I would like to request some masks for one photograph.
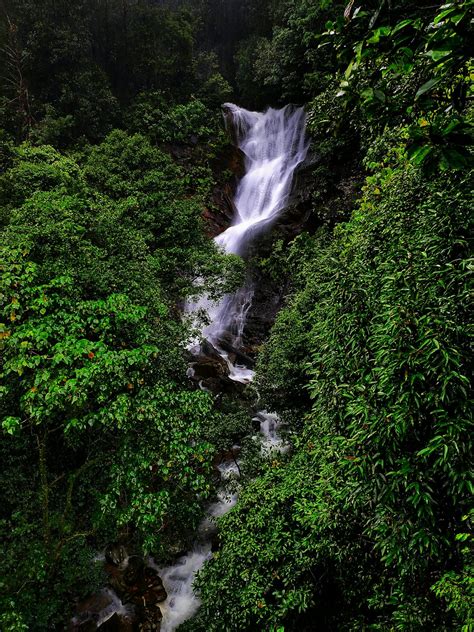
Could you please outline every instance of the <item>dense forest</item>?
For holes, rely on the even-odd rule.
[[[474,631],[474,612],[471,351],[471,279],[474,1],[328,0],[3,0],[0,4],[0,526],[0,628],[6,632],[67,630],[159,630],[167,589],[156,574],[193,546],[209,505],[223,489],[217,466],[231,455],[239,472],[225,484],[239,500],[218,520],[210,557],[194,577],[200,608],[178,628],[184,632]],[[288,105],[305,108],[308,151],[281,216],[242,256],[226,253],[212,240],[232,222],[233,196],[245,170],[236,128],[220,108],[229,101],[253,113]],[[189,340],[198,335],[207,316],[191,317],[186,306],[204,296],[217,300],[251,282],[254,291],[240,346],[227,351],[256,373],[247,386],[229,379],[228,364],[203,340],[198,361],[189,351]],[[265,450],[254,418],[262,410],[276,414],[285,450]],[[101,619],[86,613],[108,585],[126,610]],[[139,588],[142,576],[158,583],[163,596]]]

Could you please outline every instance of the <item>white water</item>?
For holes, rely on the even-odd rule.
[[[271,108],[264,113],[251,112],[228,103],[224,107],[232,118],[239,146],[245,155],[246,172],[237,189],[235,199],[236,215],[231,226],[214,240],[227,253],[244,256],[252,240],[269,228],[286,206],[296,168],[305,159],[308,147],[305,137],[305,115],[303,109],[290,106],[277,110]],[[237,481],[240,474],[238,462],[228,461],[219,466],[223,486],[218,494],[217,501],[208,507],[207,514],[199,529],[199,537],[193,548],[171,566],[157,569],[169,596],[161,607],[163,613],[162,632],[173,632],[182,623],[193,616],[201,604],[192,587],[195,575],[212,555],[211,538],[216,529],[215,520],[231,509],[237,501],[238,484],[229,492],[225,484],[232,480]],[[232,295],[228,295],[216,304],[206,298],[185,307],[188,313],[206,310],[209,323],[202,331],[202,336],[212,344],[228,365],[230,379],[247,384],[253,380],[254,372],[246,366],[232,363],[227,352],[219,346],[224,336],[236,350],[241,346],[246,317],[251,306],[254,292],[253,287],[244,287]],[[268,458],[286,451],[289,447],[279,436],[280,421],[275,414],[261,410],[254,419],[259,421],[262,438],[261,457]],[[193,376],[193,368],[187,374]]]
[[[237,503],[238,495],[238,481],[240,474],[238,461],[226,461],[218,466],[223,486],[217,496],[217,500],[208,507],[206,516],[199,528],[199,539],[190,551],[180,558],[171,566],[159,568],[150,559],[149,564],[157,569],[168,595],[167,601],[160,605],[163,615],[161,632],[172,632],[196,613],[200,605],[199,597],[193,592],[193,583],[197,573],[212,556],[212,536],[216,531],[216,519],[224,515]],[[263,410],[258,413],[254,419],[259,421],[262,438],[261,453],[263,458],[272,458],[279,454],[286,452],[289,446],[280,437],[278,433],[281,423],[277,415]],[[230,490],[224,484],[230,484]]]
[[[296,169],[306,157],[308,146],[305,136],[305,114],[303,108],[288,106],[278,110],[270,108],[265,113],[251,112],[232,104],[225,104],[224,108],[232,119],[239,147],[245,155],[245,174],[238,186],[235,197],[236,213],[231,226],[215,238],[215,242],[224,252],[244,256],[253,240],[268,229],[284,209],[287,203]],[[227,295],[217,303],[210,301],[207,297],[187,306],[188,313],[203,310],[207,313],[209,324],[202,330],[202,334],[221,353],[219,342],[224,336],[236,348],[241,346],[246,317],[251,307],[254,291],[252,287],[244,287],[234,294]],[[229,378],[246,384],[253,379],[253,372],[245,367],[228,363],[230,371]],[[227,353],[221,356],[228,362]]]
[[[244,255],[246,246],[258,233],[269,225],[286,205],[290,191],[295,170],[300,163],[305,159],[308,147],[305,137],[305,114],[303,109],[290,106],[277,110],[270,108],[264,113],[250,112],[231,104],[225,104],[226,109],[231,112],[238,137],[239,147],[245,155],[245,164],[246,172],[238,187],[235,198],[236,216],[231,226],[216,238],[216,243],[229,253]]]
[[[285,440],[281,438],[279,433],[281,426],[281,421],[277,414],[268,412],[264,410],[257,413],[253,420],[260,422],[260,432],[263,437],[261,448],[262,457],[267,458],[274,457],[279,454],[283,454],[288,451],[290,446]]]
[[[161,632],[172,632],[182,623],[193,616],[197,611],[200,605],[200,600],[193,590],[193,584],[196,574],[212,555],[212,536],[216,531],[216,519],[228,512],[237,502],[237,491],[230,493],[223,487],[217,495],[217,501],[208,507],[207,515],[199,527],[199,540],[194,544],[193,548],[180,558],[171,566],[157,569],[168,594],[167,600],[160,606],[163,614]],[[232,479],[239,479],[238,463],[231,461],[222,464],[218,467],[223,483],[227,483]]]

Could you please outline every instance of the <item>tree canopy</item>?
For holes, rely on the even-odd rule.
[[[220,484],[215,465],[239,445],[239,501],[218,523],[212,554],[194,584],[202,602],[198,614],[178,628],[186,632],[452,631],[473,629],[471,329],[472,275],[473,0],[447,2],[288,0],[120,0],[4,0],[0,5],[0,521],[0,627],[8,632],[64,630],[76,604],[107,582],[97,557],[108,543],[119,541],[164,565],[189,546]],[[269,332],[243,349],[256,360],[256,383],[245,389],[213,393],[188,379],[189,341],[196,333],[183,312],[185,302],[202,294],[218,297],[242,285],[243,262],[218,250],[210,237],[231,222],[233,192],[243,163],[222,123],[220,106],[231,99],[250,110],[291,103],[304,106],[311,149],[298,174],[287,217],[255,245],[245,264],[248,277],[267,293],[263,309],[282,304]],[[261,454],[253,415],[264,409],[280,415],[288,451]]]

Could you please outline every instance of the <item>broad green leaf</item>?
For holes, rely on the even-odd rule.
[[[417,92],[415,96],[415,98],[417,98],[430,91],[430,90],[441,82],[441,77],[436,77],[429,80],[420,87]]]

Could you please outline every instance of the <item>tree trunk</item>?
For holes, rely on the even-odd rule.
[[[43,541],[48,549],[50,545],[50,528],[49,505],[49,489],[47,463],[46,450],[46,446],[47,430],[42,437],[37,436],[37,441],[39,457],[40,488],[39,493],[42,513],[43,529]]]

